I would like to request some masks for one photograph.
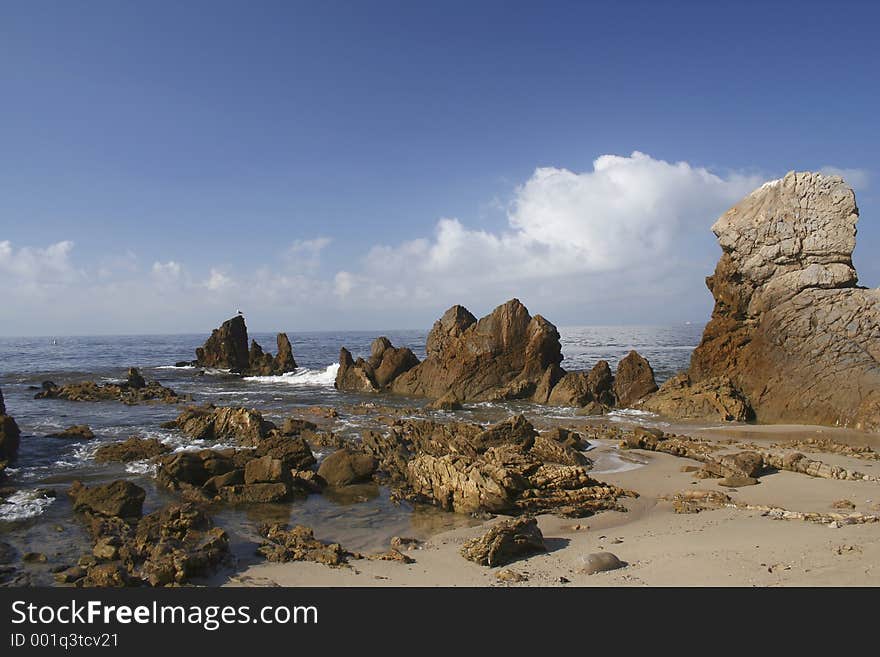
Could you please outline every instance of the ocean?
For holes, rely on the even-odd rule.
[[[89,543],[82,527],[71,521],[72,511],[64,491],[75,479],[90,484],[126,477],[148,490],[145,513],[173,500],[171,495],[153,484],[149,463],[96,464],[92,457],[98,445],[134,436],[155,437],[179,450],[217,446],[194,441],[159,425],[178,416],[180,406],[156,404],[129,406],[114,402],[76,402],[34,399],[35,388],[48,379],[59,385],[84,380],[107,382],[124,380],[128,367],[138,367],[146,378],[193,396],[194,402],[251,407],[278,422],[297,408],[319,405],[344,408],[363,403],[418,407],[425,402],[397,397],[340,393],[333,386],[340,347],[348,347],[355,356],[368,354],[371,341],[382,332],[364,332],[288,332],[299,369],[283,376],[242,378],[173,366],[177,361],[190,360],[207,335],[123,336],[0,338],[0,382],[9,414],[14,416],[22,431],[21,447],[3,485],[18,489],[0,505],[0,539],[14,544],[19,550],[51,553],[50,562],[75,561]],[[382,549],[393,535],[425,536],[472,520],[434,509],[391,501],[387,489],[370,485],[354,489],[351,495],[317,494],[284,505],[263,505],[258,508],[224,508],[214,519],[231,533],[234,551],[243,563],[252,558],[257,524],[270,520],[311,525],[320,539],[341,541],[350,550]],[[648,327],[560,327],[566,370],[588,369],[603,358],[614,367],[632,348],[650,360],[659,383],[687,367],[691,352],[700,340],[702,325]],[[453,415],[472,421],[495,421],[515,412],[563,417],[573,411],[519,403],[469,405]],[[332,430],[351,437],[372,426],[367,416],[342,411]],[[396,346],[408,346],[422,359],[427,331],[390,331],[385,333]],[[78,424],[87,424],[97,436],[89,442],[46,437],[50,433]],[[251,334],[266,350],[274,350],[274,334]],[[37,583],[52,583],[49,572],[36,576]],[[40,489],[53,489],[57,496],[48,498]]]

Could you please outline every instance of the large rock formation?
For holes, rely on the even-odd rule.
[[[248,335],[244,317],[238,315],[222,323],[219,328],[214,330],[203,346],[196,349],[196,359],[195,364],[199,366],[220,369],[227,369],[232,373],[257,376],[278,375],[295,370],[297,365],[294,359],[291,345],[285,332],[277,335],[277,353],[274,357],[270,354],[264,352],[261,346],[254,340],[248,347]]]
[[[434,325],[426,341],[426,360],[396,378],[391,385],[391,391],[400,394],[438,398],[449,392],[461,400],[481,400],[503,398],[531,398],[548,368],[557,380],[563,373],[559,367],[562,357],[558,331],[552,324],[539,315],[532,317],[522,302],[512,299],[478,321],[462,306],[453,306]]]
[[[654,373],[648,361],[633,350],[619,363],[613,386],[618,405],[628,407],[657,390]]]
[[[707,284],[716,301],[712,317],[691,360],[689,379],[698,384],[714,377],[725,377],[748,398],[757,420],[767,422],[802,422],[848,426],[869,430],[880,430],[880,290],[859,287],[851,256],[854,249],[858,211],[852,189],[838,176],[791,172],[782,179],[764,184],[719,218],[712,228],[724,252]]]

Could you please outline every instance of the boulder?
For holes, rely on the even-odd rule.
[[[598,404],[602,406],[613,406],[615,402],[613,386],[614,380],[609,364],[603,360],[599,360],[590,372],[569,372],[563,375],[552,389],[546,401],[549,405],[575,407],[586,407],[592,404]]]
[[[461,549],[461,554],[467,559],[484,566],[494,567],[504,565],[530,554],[546,551],[543,535],[534,518],[528,517],[523,517],[502,521],[494,525],[482,536],[468,541]]]
[[[350,352],[342,347],[339,358],[339,366],[334,384],[336,389],[349,392],[358,392],[362,393],[375,392],[379,390],[375,380],[374,373],[371,366],[361,358],[354,360]]]
[[[807,423],[846,426],[880,431],[880,291],[859,287],[852,261],[858,212],[853,191],[841,177],[808,172],[788,173],[784,178],[764,184],[719,218],[712,227],[723,252],[713,275],[705,281],[716,301],[712,316],[690,361],[689,378],[696,384],[715,377],[727,377],[749,402],[758,421]]]
[[[135,518],[141,516],[146,493],[144,489],[128,481],[122,480],[116,480],[109,484],[87,487],[78,481],[74,481],[68,492],[73,501],[74,510],[85,511],[103,516],[126,518]]]
[[[379,337],[371,344],[371,355],[368,362],[373,372],[373,378],[378,388],[384,388],[398,376],[419,364],[419,360],[410,349],[405,347],[395,348],[387,337]]]
[[[377,467],[377,461],[372,455],[354,452],[348,449],[341,449],[326,457],[322,462],[318,470],[318,475],[330,486],[342,486],[369,481]]]
[[[289,483],[291,479],[290,468],[285,466],[281,459],[268,455],[248,461],[244,469],[244,484],[273,483]]]
[[[452,392],[448,392],[436,400],[429,403],[424,407],[428,410],[449,411],[462,410],[462,405]]]
[[[754,413],[748,401],[727,377],[710,377],[698,382],[693,382],[687,373],[681,373],[667,380],[656,393],[639,402],[636,407],[672,418],[732,421],[747,421],[753,419]]]
[[[97,463],[115,462],[127,462],[152,458],[171,451],[169,447],[153,437],[148,439],[132,436],[124,441],[102,445],[96,450],[94,457]]]
[[[648,361],[633,350],[619,362],[613,385],[614,394],[617,400],[617,404],[622,407],[630,407],[657,390],[654,373]]]
[[[291,489],[288,484],[281,482],[266,482],[250,484],[224,486],[217,491],[217,499],[230,504],[258,504],[277,503],[287,501],[291,495]]]
[[[137,368],[129,368],[127,375],[127,383],[130,388],[135,390],[144,388],[147,384],[146,381]]]
[[[305,439],[299,436],[282,436],[272,433],[266,438],[258,442],[254,454],[259,457],[268,456],[281,460],[286,469],[307,469],[312,467],[316,462],[313,452]]]
[[[591,575],[602,572],[623,568],[626,564],[620,560],[617,556],[609,552],[598,552],[586,555],[583,559],[584,565],[580,572],[584,574]]]

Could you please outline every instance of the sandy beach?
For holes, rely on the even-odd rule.
[[[858,513],[880,514],[880,482],[821,479],[785,470],[762,476],[758,485],[735,488],[720,486],[717,480],[698,480],[682,467],[700,465],[694,460],[634,449],[626,454],[645,460],[647,465],[626,471],[597,475],[601,480],[639,492],[639,498],[626,500],[627,513],[608,511],[580,520],[543,515],[538,518],[549,552],[530,556],[503,567],[487,568],[466,560],[458,553],[462,545],[504,518],[498,517],[477,526],[440,533],[406,554],[416,560],[412,564],[364,559],[353,560],[348,566],[333,568],[314,563],[261,564],[251,566],[225,582],[230,586],[778,586],[880,586],[880,523],[834,526],[810,521],[775,519],[757,510],[725,508],[692,514],[675,514],[671,502],[662,498],[686,490],[713,490],[723,492],[740,504],[779,507],[792,511],[834,513],[834,502],[850,499]],[[762,446],[794,437],[832,437],[844,444],[874,444],[878,441],[870,435],[815,426],[751,426],[716,429],[689,428],[687,433],[704,436],[714,434],[722,441],[740,434]],[[823,453],[809,453],[811,458],[876,476],[880,474],[880,461]],[[587,554],[609,550],[628,565],[616,570],[588,575],[581,572]],[[497,574],[511,570],[523,577],[521,582],[502,581]],[[613,445],[602,443],[593,451],[614,450]]]

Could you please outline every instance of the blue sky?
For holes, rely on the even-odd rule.
[[[880,229],[876,225],[878,10],[872,3],[811,3],[368,2],[26,2],[0,3],[0,284],[13,293],[6,299],[2,335],[204,331],[242,307],[256,330],[422,328],[457,301],[481,314],[514,295],[558,324],[668,323],[705,320],[712,304],[703,282],[720,253],[709,228],[717,216],[756,185],[793,169],[841,169],[856,189],[861,215],[856,261],[863,285],[880,283]]]

